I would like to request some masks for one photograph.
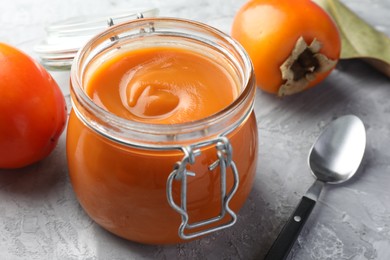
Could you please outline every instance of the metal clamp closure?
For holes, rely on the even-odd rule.
[[[183,239],[190,239],[201,236],[230,227],[236,223],[237,215],[230,209],[229,204],[233,196],[238,189],[239,181],[238,171],[234,162],[232,159],[232,147],[227,137],[221,136],[209,142],[192,146],[181,147],[184,154],[183,159],[175,164],[174,168],[170,175],[168,176],[166,189],[167,199],[170,206],[181,215],[182,219],[181,225],[179,226],[178,235]],[[210,171],[216,169],[219,165],[220,171],[221,205],[221,210],[218,216],[208,219],[193,223],[189,223],[189,217],[187,210],[187,176],[195,177],[196,173],[192,172],[187,169],[187,164],[195,164],[195,158],[201,154],[200,147],[215,144],[218,159],[209,166]],[[172,193],[173,181],[181,181],[180,207],[174,200]],[[227,192],[226,175],[226,170],[229,166],[232,170],[234,182],[231,190]],[[207,227],[209,225],[222,220],[227,214],[230,215],[230,220],[219,225],[211,227]],[[202,230],[191,233],[187,231],[195,228],[199,228],[204,226],[205,228]]]
[[[149,23],[149,27],[145,29],[146,28],[140,28],[140,33],[145,33],[149,32],[150,33],[155,31],[154,24],[155,23],[151,22]],[[110,17],[107,19],[107,23],[108,27],[111,27],[115,25],[114,19]],[[140,12],[139,11],[136,15],[136,19],[142,19],[144,18],[144,14]],[[115,41],[119,39],[120,38],[116,35],[110,38],[110,40],[114,42]]]

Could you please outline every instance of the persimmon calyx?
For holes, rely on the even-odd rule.
[[[278,92],[278,96],[291,95],[299,92],[305,89],[311,81],[315,79],[317,74],[331,70],[336,65],[337,61],[331,59],[319,52],[322,46],[321,42],[316,39],[314,39],[309,46],[301,36],[297,41],[294,48],[291,53],[291,54],[280,67],[284,84],[281,85]]]

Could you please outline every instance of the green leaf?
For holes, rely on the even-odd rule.
[[[342,42],[341,59],[347,59],[360,58],[366,61],[376,68],[390,77],[390,38],[383,33],[377,30],[358,16],[346,6],[338,0],[312,0],[318,4],[332,16],[338,27],[341,37]]]

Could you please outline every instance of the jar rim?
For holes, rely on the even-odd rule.
[[[84,45],[78,52],[74,59],[71,69],[71,80],[72,106],[79,118],[91,128],[110,139],[123,144],[129,144],[129,139],[136,143],[138,139],[142,140],[141,143],[145,143],[145,135],[156,136],[165,136],[165,138],[152,138],[151,143],[158,141],[178,142],[177,135],[181,136],[180,140],[186,140],[199,137],[205,134],[193,134],[196,132],[202,132],[207,125],[209,127],[216,124],[223,124],[227,119],[237,117],[237,113],[242,110],[246,110],[244,116],[240,116],[243,120],[237,120],[236,124],[230,124],[230,126],[225,126],[223,133],[226,134],[236,128],[244,119],[248,117],[253,108],[255,88],[253,67],[249,56],[244,49],[239,43],[223,32],[215,28],[200,22],[180,18],[160,17],[144,18],[121,23],[113,26],[95,36]],[[193,29],[200,33],[208,33],[213,37],[222,41],[234,50],[236,55],[239,57],[242,64],[243,88],[233,102],[221,110],[209,116],[197,120],[171,124],[162,124],[134,121],[121,117],[110,112],[93,102],[83,89],[81,80],[83,71],[82,69],[83,63],[87,60],[87,56],[94,47],[94,44],[105,39],[109,39],[129,29],[144,28],[151,24],[154,26],[153,31],[140,35],[144,37],[157,32],[156,26],[162,24],[165,26],[173,25],[176,29],[178,25]],[[117,131],[120,127],[119,135],[115,135],[112,130],[95,122],[89,122],[91,113],[105,119],[99,122],[106,123]],[[75,102],[81,104],[84,108],[82,111],[75,107]],[[247,99],[251,99],[248,106]],[[175,138],[171,139],[174,134]]]

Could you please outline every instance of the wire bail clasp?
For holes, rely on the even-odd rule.
[[[227,137],[221,136],[206,143],[193,146],[181,147],[184,155],[182,160],[176,163],[173,170],[167,179],[167,187],[166,189],[167,199],[170,206],[181,215],[182,219],[181,225],[179,226],[178,235],[183,239],[190,239],[201,236],[230,227],[235,224],[237,217],[234,211],[230,209],[229,204],[239,185],[239,179],[237,167],[232,159],[232,154],[233,150],[230,142]],[[190,216],[187,211],[187,176],[196,177],[196,173],[192,172],[187,169],[188,164],[195,164],[195,158],[201,154],[200,148],[203,146],[215,144],[217,152],[217,160],[210,165],[209,166],[210,173],[218,167],[220,168],[219,174],[220,172],[221,204],[221,210],[218,216],[197,222],[193,223],[189,223]],[[174,201],[172,193],[173,181],[181,181],[180,206]],[[227,192],[226,174],[229,167],[231,168],[234,180],[232,188]],[[230,220],[219,225],[211,227],[206,227],[209,225],[221,221],[227,214],[230,216]],[[189,233],[187,230],[201,227],[205,227],[204,229]]]
[[[143,28],[140,29],[140,33],[145,33],[149,32],[150,33],[155,31],[154,24],[153,22],[150,22],[148,27],[147,29]],[[107,20],[107,26],[110,27],[114,26],[115,24],[114,19],[111,17],[110,16]],[[143,13],[141,12],[137,12],[136,15],[135,19],[142,19],[145,17]],[[110,38],[110,40],[114,42],[115,41],[119,39],[120,38],[116,35]]]

